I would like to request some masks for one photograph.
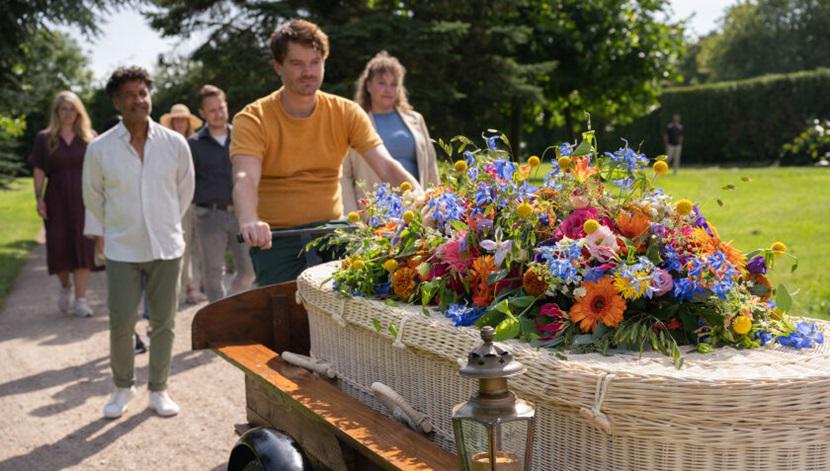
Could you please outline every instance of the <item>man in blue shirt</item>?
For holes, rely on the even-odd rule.
[[[204,85],[199,92],[200,105],[199,114],[208,124],[188,139],[193,158],[195,173],[195,192],[193,201],[196,218],[196,229],[201,245],[206,294],[211,302],[223,298],[227,293],[223,283],[225,271],[225,252],[229,245],[234,262],[235,274],[230,287],[230,295],[250,288],[254,278],[252,264],[245,245],[236,241],[239,228],[232,204],[232,166],[229,156],[229,148],[231,137],[231,127],[228,123],[228,113],[225,93],[214,85]]]

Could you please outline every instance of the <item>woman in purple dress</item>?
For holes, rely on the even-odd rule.
[[[81,180],[84,157],[87,145],[95,136],[85,107],[77,95],[67,90],[57,95],[51,109],[49,127],[37,134],[31,158],[34,168],[34,180],[38,214],[44,221],[46,229],[47,262],[49,274],[57,274],[61,285],[57,306],[62,313],[70,312],[72,280],[75,294],[74,315],[81,317],[90,317],[93,313],[86,300],[86,291],[90,272],[94,267],[95,241],[84,236],[85,211],[82,199]]]

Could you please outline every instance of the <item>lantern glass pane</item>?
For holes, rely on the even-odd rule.
[[[467,419],[461,419],[462,437],[464,443],[466,460],[465,470],[476,471],[523,471],[524,467],[524,462],[529,421],[525,420],[515,420],[495,425],[492,431],[494,440],[496,461],[495,467],[492,467],[489,443],[489,428],[478,421]]]

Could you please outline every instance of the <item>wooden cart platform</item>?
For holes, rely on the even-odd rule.
[[[309,348],[308,323],[305,309],[295,303],[296,283],[290,282],[249,291],[216,302],[201,309],[194,318],[192,332],[192,345],[194,349],[212,348],[221,356],[245,372],[247,420],[252,425],[265,425],[282,431],[293,437],[317,468],[337,470],[434,470],[443,471],[457,469],[457,459],[424,436],[382,415],[342,392],[330,381],[282,361],[279,354],[286,350],[307,355]]]

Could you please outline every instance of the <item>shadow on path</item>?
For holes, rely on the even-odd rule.
[[[39,446],[28,453],[12,457],[0,462],[0,469],[17,470],[24,470],[63,469],[79,464],[84,460],[116,442],[118,438],[128,433],[147,420],[155,416],[151,410],[147,409],[138,414],[131,415],[124,420],[115,421],[102,418],[88,424],[68,434],[56,442]],[[49,468],[44,468],[44,463],[49,463]],[[137,405],[130,403],[133,408]]]

